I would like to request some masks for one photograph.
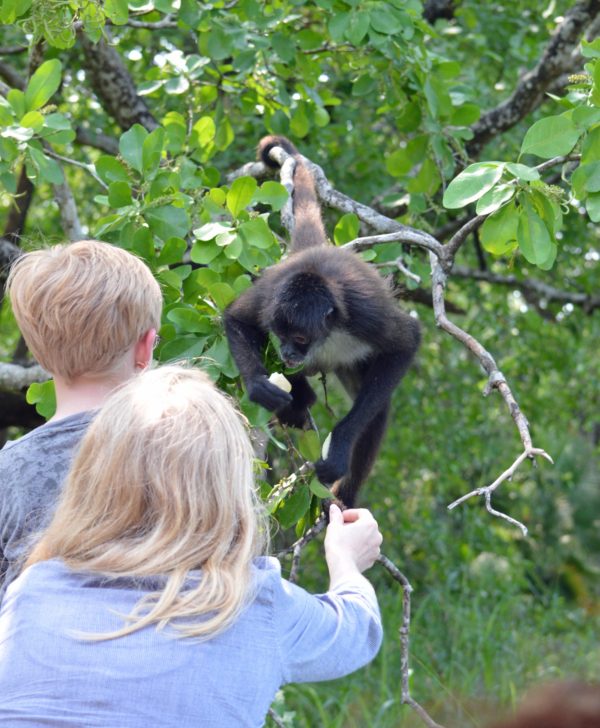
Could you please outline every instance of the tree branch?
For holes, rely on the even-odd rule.
[[[484,145],[495,136],[514,126],[531,111],[539,106],[545,98],[545,94],[556,78],[573,69],[573,53],[583,34],[589,27],[600,11],[600,0],[583,0],[574,5],[565,15],[563,21],[556,29],[536,67],[525,74],[509,98],[485,114],[471,127],[474,137],[465,145],[469,156],[476,157]]]
[[[80,126],[76,128],[76,142],[82,145],[94,147],[108,154],[116,156],[119,152],[118,141],[113,137],[100,133],[92,131]]]
[[[19,72],[10,65],[0,60],[0,77],[4,79],[8,83],[10,87],[22,90],[26,87],[26,81],[24,77],[19,74]]]
[[[55,199],[59,209],[63,231],[70,241],[82,240],[85,236],[80,221],[76,203],[70,186],[66,179],[62,183],[53,185]]]
[[[0,362],[0,390],[17,391],[23,389],[36,382],[40,383],[46,381],[52,377],[42,367],[37,364],[29,367],[4,362]]]
[[[538,280],[529,278],[520,279],[513,275],[503,275],[487,271],[477,270],[461,266],[453,266],[452,275],[460,278],[476,280],[509,287],[535,294],[538,298],[581,306],[586,313],[590,313],[597,308],[600,308],[600,296],[581,292],[561,290]]]
[[[84,66],[93,89],[107,113],[112,116],[123,130],[129,129],[133,124],[138,123],[145,127],[149,132],[155,129],[158,125],[142,97],[138,95],[135,84],[119,53],[103,38],[95,45],[84,32],[80,31],[79,38],[84,54]]]

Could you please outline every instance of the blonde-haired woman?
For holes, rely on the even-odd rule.
[[[352,672],[374,658],[382,639],[381,622],[374,592],[362,573],[378,556],[381,537],[373,517],[363,509],[341,512],[333,506],[325,546],[331,582],[327,594],[314,596],[282,579],[275,559],[259,558],[266,546],[267,525],[254,491],[252,450],[244,424],[227,398],[199,371],[171,365],[141,374],[110,397],[83,438],[53,519],[32,552],[20,577],[8,589],[0,613],[0,723],[4,728],[34,726],[129,728],[153,726],[220,728],[261,725],[277,689],[284,683],[330,679]]]

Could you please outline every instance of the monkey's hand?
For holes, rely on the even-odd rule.
[[[262,406],[268,410],[273,411],[281,410],[287,406],[292,402],[292,395],[270,382],[266,375],[261,375],[247,382],[247,389],[250,400]]]
[[[337,481],[345,475],[348,469],[348,459],[339,455],[334,451],[330,453],[326,459],[319,459],[315,464],[315,471],[319,480],[325,485],[329,485]]]
[[[295,402],[276,412],[279,422],[283,425],[285,425],[299,429],[307,429],[311,422],[309,416],[309,410],[305,407],[298,407]]]

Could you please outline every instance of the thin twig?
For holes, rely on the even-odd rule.
[[[78,167],[82,169],[92,176],[97,183],[106,190],[108,190],[108,186],[96,173],[94,165],[81,162],[77,160],[60,155],[50,149],[46,148],[45,153],[54,159],[69,165]]]
[[[481,495],[485,495],[486,506],[486,510],[495,516],[503,519],[519,527],[522,531],[525,537],[528,531],[525,525],[513,518],[505,514],[494,509],[491,504],[491,496],[501,483],[511,479],[518,468],[526,459],[533,459],[536,457],[543,457],[553,464],[553,460],[544,450],[532,447],[524,450],[508,469],[503,472],[493,483],[487,486],[475,489],[457,499],[447,506],[450,511],[472,497]]]
[[[399,634],[401,650],[401,702],[412,708],[429,728],[445,728],[433,720],[426,711],[410,694],[409,680],[410,676],[410,634],[411,612],[411,596],[413,589],[408,579],[386,555],[380,554],[377,560],[401,586],[403,594],[403,614],[402,623],[399,629]]]

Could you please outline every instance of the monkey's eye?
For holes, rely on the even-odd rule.
[[[297,344],[301,345],[305,345],[308,341],[306,337],[302,335],[296,335],[294,336],[293,337],[293,341]]]

